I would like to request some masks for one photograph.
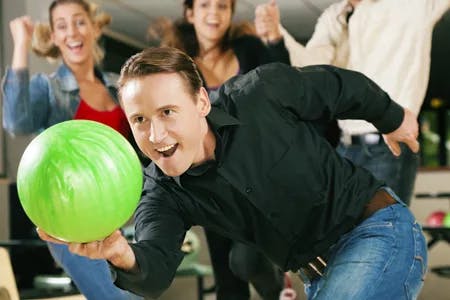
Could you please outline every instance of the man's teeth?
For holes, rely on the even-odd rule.
[[[174,144],[170,145],[160,148],[155,149],[159,152],[163,152],[167,151],[171,149],[176,145]]]

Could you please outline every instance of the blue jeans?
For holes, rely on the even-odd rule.
[[[305,291],[309,300],[324,300],[332,299],[336,300],[361,299],[369,300],[390,299],[400,300],[407,299],[416,299],[422,287],[427,267],[427,249],[425,240],[420,226],[404,203],[398,199],[399,203],[379,210],[352,230],[341,237],[331,249],[328,264],[322,277],[310,282],[305,282]],[[394,195],[391,189],[386,190]]]
[[[57,262],[72,279],[79,290],[88,300],[103,300],[107,299],[116,300],[126,300],[143,299],[143,298],[121,289],[114,285],[111,276],[111,272],[107,263],[105,260],[94,260],[73,254],[69,251],[67,246],[58,244],[48,243],[48,246],[52,255]]]
[[[401,154],[398,158],[392,154],[383,140],[376,144],[366,144],[362,139],[358,145],[352,144],[347,146],[342,143],[338,146],[337,150],[340,155],[352,161],[355,165],[360,166],[368,170],[377,178],[385,182],[408,206],[411,200],[417,171],[419,164],[419,154],[412,152],[405,144],[401,144]]]

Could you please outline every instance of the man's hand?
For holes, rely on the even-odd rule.
[[[70,243],[55,238],[38,228],[37,231],[39,236],[42,240],[54,243],[67,245],[70,251],[75,254],[93,259],[105,259],[109,261],[118,268],[132,272],[137,270],[136,258],[128,242],[118,229],[103,240],[86,243]]]
[[[280,19],[280,14],[279,9],[275,0],[269,0],[268,3],[258,5],[255,10],[255,25],[256,31],[259,37],[265,42],[275,42],[279,41],[282,37],[281,33],[279,29]]]
[[[399,142],[405,143],[413,152],[417,153],[420,148],[419,143],[417,139],[419,131],[418,130],[418,125],[417,118],[412,112],[405,108],[405,112],[403,120],[399,128],[392,132],[388,134],[383,135],[385,141],[391,151],[395,156],[399,156],[401,154],[401,150]]]

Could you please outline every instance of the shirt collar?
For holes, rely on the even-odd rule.
[[[213,105],[209,114],[207,117],[208,122],[214,131],[220,131],[221,128],[229,126],[234,126],[239,125],[242,123],[240,121],[226,112],[222,109]]]

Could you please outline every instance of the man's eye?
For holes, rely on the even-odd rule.
[[[167,116],[171,115],[173,111],[170,109],[165,109],[164,111],[163,109],[163,113],[166,117]]]
[[[136,117],[134,120],[135,123],[139,123],[140,124],[144,122],[144,118],[142,117]]]

